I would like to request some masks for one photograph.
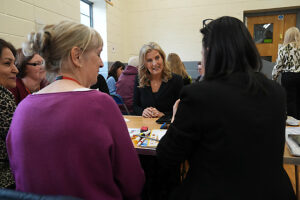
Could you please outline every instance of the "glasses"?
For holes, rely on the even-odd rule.
[[[42,63],[27,63],[27,65],[36,66],[43,66],[44,65],[43,61]]]
[[[205,19],[201,22],[203,23],[203,28],[207,26],[212,20],[213,22],[213,19],[207,18],[209,19]]]

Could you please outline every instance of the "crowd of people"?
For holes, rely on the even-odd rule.
[[[268,79],[261,73],[262,65],[260,56],[251,36],[243,22],[233,17],[221,17],[201,27],[202,41],[202,60],[198,64],[199,75],[194,84],[178,54],[172,52],[167,56],[160,46],[154,42],[143,44],[138,55],[130,58],[127,66],[118,60],[111,65],[106,79],[98,72],[103,65],[101,58],[103,42],[99,33],[92,28],[73,22],[65,21],[44,27],[41,31],[29,34],[28,40],[24,42],[23,47],[17,50],[8,42],[0,39],[0,179],[0,187],[44,195],[65,195],[87,199],[141,199],[146,179],[142,165],[133,145],[120,109],[111,96],[116,94],[121,98],[131,114],[147,118],[172,117],[172,121],[165,135],[157,146],[157,161],[164,170],[171,171],[185,161],[189,162],[189,169],[184,180],[179,184],[159,195],[163,199],[295,199],[295,194],[290,181],[283,167],[283,156],[285,141],[285,122],[287,115],[300,119],[300,92],[298,83],[300,68],[300,34],[298,29],[294,27],[287,30],[283,46],[279,49],[278,58],[272,74],[274,80],[282,73],[282,87],[274,81]],[[45,80],[48,72],[55,75],[55,80]]]

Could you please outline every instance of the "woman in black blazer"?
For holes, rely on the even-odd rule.
[[[157,149],[157,156],[163,166],[171,168],[188,159],[190,167],[185,179],[171,194],[170,199],[187,199],[216,200],[223,199],[234,200],[247,199],[251,200],[296,199],[289,179],[283,167],[283,156],[285,141],[285,135],[286,103],[284,91],[279,85],[265,77],[260,71],[262,66],[258,51],[245,25],[238,19],[231,17],[222,17],[211,22],[200,30],[203,35],[202,63],[205,68],[204,80],[183,88],[179,101],[173,106],[177,111],[166,134],[161,140]]]

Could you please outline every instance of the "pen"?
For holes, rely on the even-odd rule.
[[[140,137],[144,137],[137,143],[137,146],[140,146],[145,140],[144,136],[140,136]]]
[[[161,129],[163,129],[165,127],[166,123],[166,122],[162,124],[160,128]]]
[[[152,138],[144,136],[137,136],[139,137],[152,140],[160,142],[158,141],[160,140]]]

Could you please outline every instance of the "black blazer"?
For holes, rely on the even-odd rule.
[[[109,91],[105,78],[100,74],[98,74],[97,79],[97,83],[91,86],[90,88],[93,89],[97,89],[102,92],[107,93],[109,96]]]
[[[290,181],[283,167],[283,156],[285,141],[286,102],[284,91],[278,84],[257,73],[256,76],[266,89],[267,94],[260,93],[255,95],[247,91],[247,78],[243,73],[232,75],[228,80],[203,81],[184,87],[180,96],[181,100],[174,121],[170,126],[166,134],[161,140],[157,148],[157,156],[163,166],[172,167],[185,160],[189,160],[190,166],[186,178],[180,186],[174,190],[170,199],[230,200],[254,200],[294,199],[295,197]]]
[[[143,110],[148,107],[154,107],[161,112],[162,112],[166,115],[170,115],[172,114],[173,106],[176,100],[179,99],[179,95],[181,90],[183,86],[183,81],[180,75],[172,74],[172,78],[166,82],[162,82],[162,83],[158,91],[159,92],[153,93],[152,90],[151,86],[146,86],[143,88],[138,88],[139,82],[138,77],[136,78],[135,83],[134,93],[133,108],[136,115],[142,115]]]

